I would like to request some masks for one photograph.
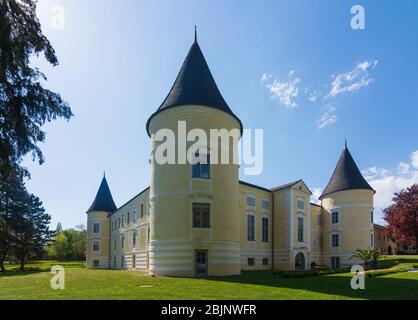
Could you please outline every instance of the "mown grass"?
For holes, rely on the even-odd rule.
[[[127,299],[131,300],[166,299],[280,299],[418,299],[418,273],[410,272],[391,274],[375,278],[366,278],[366,290],[352,290],[350,284],[351,274],[347,273],[297,279],[283,278],[274,274],[270,271],[247,272],[240,276],[220,277],[212,277],[205,279],[167,278],[151,278],[140,272],[109,270],[85,270],[83,262],[76,262],[66,263],[50,261],[42,261],[27,266],[40,269],[38,270],[23,272],[10,271],[0,276],[0,299],[28,299],[32,300],[67,299],[93,299],[97,300],[108,299]],[[65,290],[51,290],[50,285],[50,265],[59,264],[64,266],[66,271]],[[397,263],[396,267],[411,267],[418,262],[418,256],[404,256],[402,257],[391,257],[383,261],[392,260]],[[7,265],[8,271],[17,266]]]

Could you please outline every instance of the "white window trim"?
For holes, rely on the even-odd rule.
[[[333,209],[332,211],[331,209],[330,220],[330,225],[333,226],[340,226],[341,222],[341,210],[337,209]],[[333,221],[332,217],[333,213],[338,213],[338,221],[337,223],[333,223]]]
[[[264,196],[261,200],[261,212],[264,214],[270,214],[271,208],[271,202],[269,198],[265,197]],[[263,201],[267,201],[269,204],[269,208],[267,209],[263,208]]]
[[[296,200],[296,208],[298,213],[302,213],[305,214],[306,210],[306,202],[304,198],[302,197],[297,197]],[[300,209],[298,205],[299,203],[299,201],[303,201],[304,205],[304,208],[302,209]]]
[[[92,233],[96,235],[100,234],[101,232],[101,225],[100,221],[93,221],[92,224],[92,230],[93,228],[92,232],[93,231]],[[97,224],[99,225],[99,232],[95,232],[95,230],[94,225]]]
[[[333,249],[340,249],[341,247],[341,233],[337,232],[332,232],[330,235],[330,248]],[[338,235],[338,239],[339,245],[338,247],[334,247],[333,244],[333,243],[332,239],[333,235]]]
[[[101,252],[101,243],[100,239],[93,239],[92,242],[92,252],[96,252],[97,254],[97,252]],[[94,250],[94,243],[97,242],[99,243],[99,250]]]
[[[300,213],[298,213],[296,223],[296,229],[297,241],[298,245],[305,245],[306,236],[307,232],[305,231],[306,225],[306,223],[304,215]],[[301,242],[299,241],[298,234],[298,228],[299,226],[298,219],[301,218],[303,219],[303,241]]]
[[[246,208],[248,209],[255,210],[257,205],[257,197],[253,194],[247,193],[249,194],[246,194],[245,202],[246,204]],[[253,198],[254,200],[255,205],[254,206],[248,205],[248,198]]]
[[[213,227],[213,223],[212,219],[213,213],[213,208],[212,201],[207,199],[195,198],[190,201],[190,225],[192,230],[209,230],[211,231]],[[209,221],[210,228],[193,227],[193,204],[209,204],[210,208]]]

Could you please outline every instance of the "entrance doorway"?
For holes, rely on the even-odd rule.
[[[301,252],[299,252],[295,257],[295,270],[305,270],[305,257],[303,253]]]
[[[387,252],[388,250],[388,255],[392,255],[392,247],[390,246],[388,246]]]
[[[198,277],[203,277],[208,276],[208,250],[195,250],[195,276]]]

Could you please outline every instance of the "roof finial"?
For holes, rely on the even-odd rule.
[[[195,33],[194,42],[197,43],[197,27],[195,24]]]
[[[347,138],[345,138],[345,149],[347,149]]]
[[[104,169],[103,177],[106,178],[106,174]]]

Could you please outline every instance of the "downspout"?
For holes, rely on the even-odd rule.
[[[111,269],[111,236],[112,232],[111,225],[112,227],[111,220],[111,215],[108,215],[109,229],[109,240],[108,255],[109,259],[108,257],[108,269]]]
[[[274,228],[275,224],[274,213],[274,207],[275,195],[273,191],[272,193],[272,252],[271,254],[272,258],[272,262],[271,267],[272,265],[272,271],[274,271],[274,244],[275,236],[274,238],[275,233],[275,229]]]

